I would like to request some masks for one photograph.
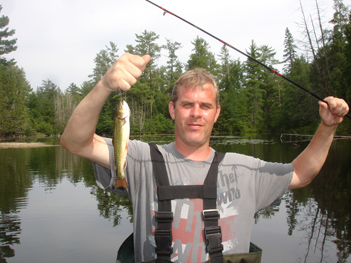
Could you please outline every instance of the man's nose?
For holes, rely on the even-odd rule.
[[[201,117],[202,113],[201,107],[199,105],[195,104],[192,110],[192,116],[196,118]]]

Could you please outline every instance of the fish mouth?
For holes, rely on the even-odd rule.
[[[121,120],[126,119],[129,115],[130,117],[130,110],[128,105],[125,101],[121,100],[121,102],[120,100],[117,106],[116,113],[117,118]]]

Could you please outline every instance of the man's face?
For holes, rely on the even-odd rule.
[[[213,85],[209,84],[205,84],[203,89],[187,88],[181,87],[178,92],[178,99],[175,104],[171,101],[169,104],[169,111],[172,118],[175,122],[175,130],[176,142],[177,144],[181,143],[193,147],[199,147],[209,143],[210,137],[214,123],[216,122],[220,112],[220,105],[216,106],[216,99]]]

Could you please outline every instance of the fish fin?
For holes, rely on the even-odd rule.
[[[125,155],[126,157],[124,162],[123,169],[127,168],[126,167],[126,165],[127,159],[126,161],[127,157],[127,154],[129,142],[127,142],[126,145],[125,151]]]
[[[128,123],[127,122],[127,121],[124,117],[122,126],[123,126]]]
[[[128,188],[128,184],[125,178],[123,179],[119,179],[117,178],[115,182],[115,188],[126,188],[124,189]]]

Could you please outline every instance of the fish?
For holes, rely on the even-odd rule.
[[[112,141],[114,149],[114,155],[116,174],[115,188],[128,188],[128,184],[126,180],[124,170],[126,166],[126,160],[127,156],[128,146],[130,131],[130,124],[129,120],[130,114],[130,110],[128,105],[126,101],[120,100],[117,107],[115,112],[114,123],[113,137]]]

